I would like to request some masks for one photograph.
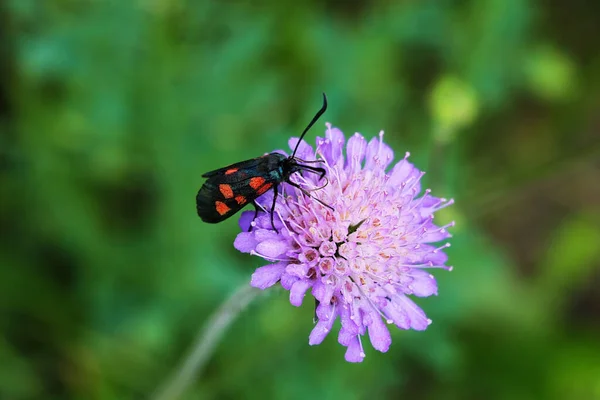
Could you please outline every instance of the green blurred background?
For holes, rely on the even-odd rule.
[[[425,183],[438,196],[456,198],[456,205],[440,214],[440,221],[457,221],[449,253],[454,272],[436,271],[440,287],[438,297],[417,300],[434,322],[426,332],[393,331],[393,346],[385,355],[368,346],[363,364],[347,364],[334,333],[321,346],[308,346],[314,305],[292,308],[284,291],[273,290],[253,303],[234,324],[184,397],[191,399],[397,399],[600,399],[600,50],[600,3],[582,0],[442,0],[261,2],[172,0],[6,0],[0,3],[0,235],[0,399],[145,399],[177,366],[210,313],[248,279],[261,260],[235,251],[231,245],[239,229],[235,217],[219,225],[204,225],[196,215],[194,200],[203,172],[287,146],[288,136],[297,135],[320,106],[322,90],[329,94],[330,110],[306,138],[312,143],[328,120],[349,134],[359,131],[370,138],[383,128],[398,157],[410,150],[413,162],[428,172]]]

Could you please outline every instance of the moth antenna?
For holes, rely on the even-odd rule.
[[[327,94],[323,93],[323,104],[320,110],[318,111],[310,122],[304,130],[301,135],[290,158],[294,158],[300,143],[307,132],[327,109],[327,100],[326,95]]]

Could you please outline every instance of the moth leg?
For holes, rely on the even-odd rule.
[[[326,175],[326,171],[324,168],[307,166],[308,165],[299,165],[299,168],[300,166],[302,170],[306,170],[313,173],[318,174],[319,174],[319,180],[324,179],[322,178]]]
[[[274,188],[274,193],[271,211],[270,219],[273,230],[275,230],[275,232],[279,233],[277,229],[275,228],[274,223],[274,214],[277,196],[278,196],[278,185],[274,185],[273,190]]]
[[[333,211],[334,211],[334,208],[315,197],[313,196],[307,191],[303,188],[297,184],[291,181],[287,181],[288,184],[301,190],[302,193],[311,198],[315,200],[324,206],[328,208]]]
[[[257,204],[253,200],[252,205],[253,205],[255,209],[255,213],[253,218],[252,221],[250,222],[252,222],[256,219],[259,212],[259,208]],[[249,228],[248,232],[251,232],[253,227],[251,223]]]

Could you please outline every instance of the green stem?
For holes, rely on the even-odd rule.
[[[227,329],[245,307],[262,291],[252,287],[246,282],[235,291],[211,316],[199,333],[195,343],[188,354],[181,363],[175,370],[169,379],[157,390],[152,398],[154,400],[173,400],[181,397],[195,377],[201,374],[202,370],[213,354],[217,346]]]

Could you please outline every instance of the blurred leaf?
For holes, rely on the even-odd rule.
[[[430,98],[430,107],[432,116],[437,129],[435,139],[443,143],[453,140],[457,131],[471,124],[477,116],[478,110],[478,100],[475,92],[469,85],[457,78],[452,76],[443,76],[436,84],[432,91]]]
[[[42,394],[42,386],[35,373],[35,359],[28,359],[19,355],[2,336],[0,338],[0,358],[2,362],[0,365],[0,396],[4,398],[39,398]]]
[[[538,287],[542,292],[556,300],[565,299],[565,295],[589,279],[596,269],[598,260],[600,256],[600,216],[594,213],[582,213],[569,216],[555,231],[548,241],[547,251],[541,260],[539,268],[540,274],[538,281]]]
[[[557,49],[549,45],[540,45],[532,51],[528,59],[524,65],[529,87],[535,94],[544,100],[549,101],[563,101],[572,97],[576,90],[577,84],[577,71],[571,59]]]
[[[571,398],[588,399],[600,399],[600,382],[597,377],[600,376],[600,365],[597,360],[600,359],[600,349],[598,346],[597,338],[594,334],[594,337],[588,339],[584,337],[578,338],[568,337],[566,341],[557,345],[552,362],[549,369],[550,375],[548,378],[548,393],[552,393],[552,398],[559,399]]]

